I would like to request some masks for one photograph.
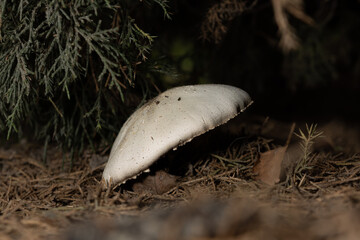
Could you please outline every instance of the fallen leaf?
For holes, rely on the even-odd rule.
[[[176,183],[177,177],[173,175],[169,174],[164,171],[160,170],[155,173],[155,175],[150,175],[145,178],[142,182],[138,182],[134,183],[133,188],[132,186],[134,192],[138,192],[139,193],[144,192],[148,192],[158,194],[162,194],[168,191],[172,188],[176,186]]]
[[[275,149],[262,153],[260,153],[260,157],[258,162],[255,165],[253,170],[256,175],[256,179],[261,181],[269,185],[274,185],[280,181],[281,168],[282,162],[285,156],[285,153],[287,149],[287,145],[283,147],[279,147]]]

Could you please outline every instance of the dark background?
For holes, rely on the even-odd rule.
[[[169,1],[172,20],[165,20],[160,16],[157,23],[147,24],[144,16],[137,16],[140,25],[147,31],[157,36],[152,56],[161,57],[174,67],[175,76],[166,76],[155,82],[162,90],[173,86],[197,83],[220,83],[234,85],[246,90],[251,95],[255,102],[249,111],[262,115],[267,115],[281,119],[292,121],[301,120],[313,122],[325,121],[334,118],[356,123],[359,121],[359,111],[360,45],[360,1],[304,1],[305,13],[312,17],[315,22],[315,26],[310,26],[289,15],[289,19],[300,41],[299,49],[285,54],[278,45],[280,39],[271,3],[270,1],[260,1],[250,10],[243,13],[226,24],[228,30],[221,42],[207,41],[202,38],[201,26],[210,7],[219,1],[188,1]],[[151,14],[155,14],[153,8]],[[163,13],[159,10],[159,15]]]

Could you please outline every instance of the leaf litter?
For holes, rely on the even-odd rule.
[[[42,160],[42,146],[25,142],[0,149],[0,239],[94,239],[99,236],[103,239],[111,239],[112,235],[124,239],[265,239],[305,239],[355,239],[360,233],[358,227],[360,220],[360,154],[342,152],[317,150],[315,146],[305,155],[298,139],[284,145],[271,139],[249,134],[248,138],[236,139],[224,150],[212,152],[190,164],[185,174],[176,176],[157,168],[153,173],[144,174],[143,181],[135,181],[124,186],[103,190],[100,185],[101,175],[103,169],[106,149],[101,149],[96,153],[88,151],[70,168],[69,158],[63,157],[61,151],[55,147],[49,147],[47,163]],[[256,168],[275,172],[267,183]],[[258,165],[268,157],[273,164]],[[290,149],[296,149],[292,158]],[[306,137],[306,128],[303,133]]]

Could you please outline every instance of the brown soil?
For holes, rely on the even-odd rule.
[[[356,153],[358,149],[357,135],[342,123],[330,123],[321,128],[325,133],[329,132],[336,137],[326,137],[313,149],[302,171],[294,172],[293,162],[284,167],[280,183],[270,186],[260,182],[253,170],[255,163],[259,161],[260,153],[277,148],[285,143],[291,124],[265,121],[261,125],[261,131],[256,127],[252,131],[250,124],[245,132],[251,137],[235,141],[226,148],[213,152],[209,150],[207,155],[192,163],[187,172],[177,176],[171,175],[160,165],[153,169],[153,172],[123,186],[116,186],[111,189],[102,190],[100,183],[104,163],[107,159],[108,149],[100,149],[95,153],[88,151],[78,160],[72,163],[56,146],[49,147],[46,163],[43,159],[43,147],[23,141],[18,144],[0,148],[0,239],[255,239],[358,239],[360,232],[360,154]],[[230,123],[229,128],[234,134],[245,131],[231,127],[239,124]],[[339,133],[344,140],[339,144]],[[275,142],[276,136],[284,136]],[[275,130],[275,136],[272,136],[271,129]],[[289,150],[288,155],[295,154]]]

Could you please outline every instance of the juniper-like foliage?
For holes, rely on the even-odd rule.
[[[108,0],[1,0],[0,7],[0,135],[8,137],[17,132],[19,134],[23,132],[23,126],[30,126],[34,136],[48,142],[54,140],[62,144],[65,150],[80,150],[84,143],[92,143],[95,138],[101,137],[111,141],[110,133],[116,130],[124,117],[122,105],[126,97],[126,89],[135,84],[138,66],[145,62],[150,50],[153,37],[141,29],[131,15],[129,9],[144,4],[151,6],[160,6],[163,10],[165,17],[168,17],[166,0],[148,0],[144,1]]]

